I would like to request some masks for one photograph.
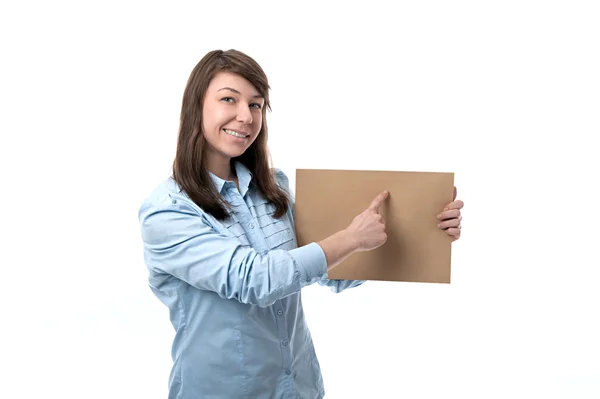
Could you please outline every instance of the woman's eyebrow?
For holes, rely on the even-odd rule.
[[[238,90],[228,87],[224,87],[216,91],[218,92],[224,90],[228,90],[233,92],[239,95],[241,95],[241,94]],[[264,98],[264,96],[257,94],[258,95],[255,95],[251,98]]]

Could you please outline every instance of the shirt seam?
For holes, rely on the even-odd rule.
[[[185,302],[183,299],[184,296],[182,292],[181,293],[183,281],[178,279],[177,294],[177,301],[180,307],[182,326],[181,324],[182,332],[182,342],[184,345],[187,343],[188,333],[188,325],[187,314],[185,306]],[[181,351],[178,355],[179,361],[178,374],[178,378],[182,387],[184,386],[183,377],[183,364],[185,364],[184,355],[185,357],[185,351]],[[181,389],[180,394],[184,391]]]
[[[242,377],[242,383],[244,394],[244,399],[249,399],[248,384],[248,378],[247,370],[245,362],[245,358],[243,342],[242,338],[243,334],[241,327],[242,323],[241,319],[243,315],[238,312],[239,318],[238,326],[236,326],[236,329],[238,337],[238,351],[240,355],[240,365]]]

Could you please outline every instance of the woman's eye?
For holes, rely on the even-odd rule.
[[[234,99],[231,97],[225,97],[221,99],[221,101],[228,102],[234,102]]]
[[[262,107],[262,105],[257,103],[252,103],[250,106],[250,107],[258,109],[261,109]]]

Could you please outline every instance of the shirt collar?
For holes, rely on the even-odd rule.
[[[247,192],[253,176],[247,167],[240,162],[234,160],[234,165],[239,185],[240,193],[242,197],[245,196],[246,192]],[[235,186],[236,185],[232,182],[224,180],[209,171],[208,172],[211,177],[215,187],[220,194],[224,187],[231,185]]]

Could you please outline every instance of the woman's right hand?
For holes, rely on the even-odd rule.
[[[387,239],[387,235],[385,231],[385,221],[383,217],[380,213],[380,209],[382,204],[389,195],[389,192],[385,191],[377,196],[366,210],[360,214],[356,216],[346,230],[355,241],[356,245],[355,251],[368,251],[379,247],[385,243]]]

